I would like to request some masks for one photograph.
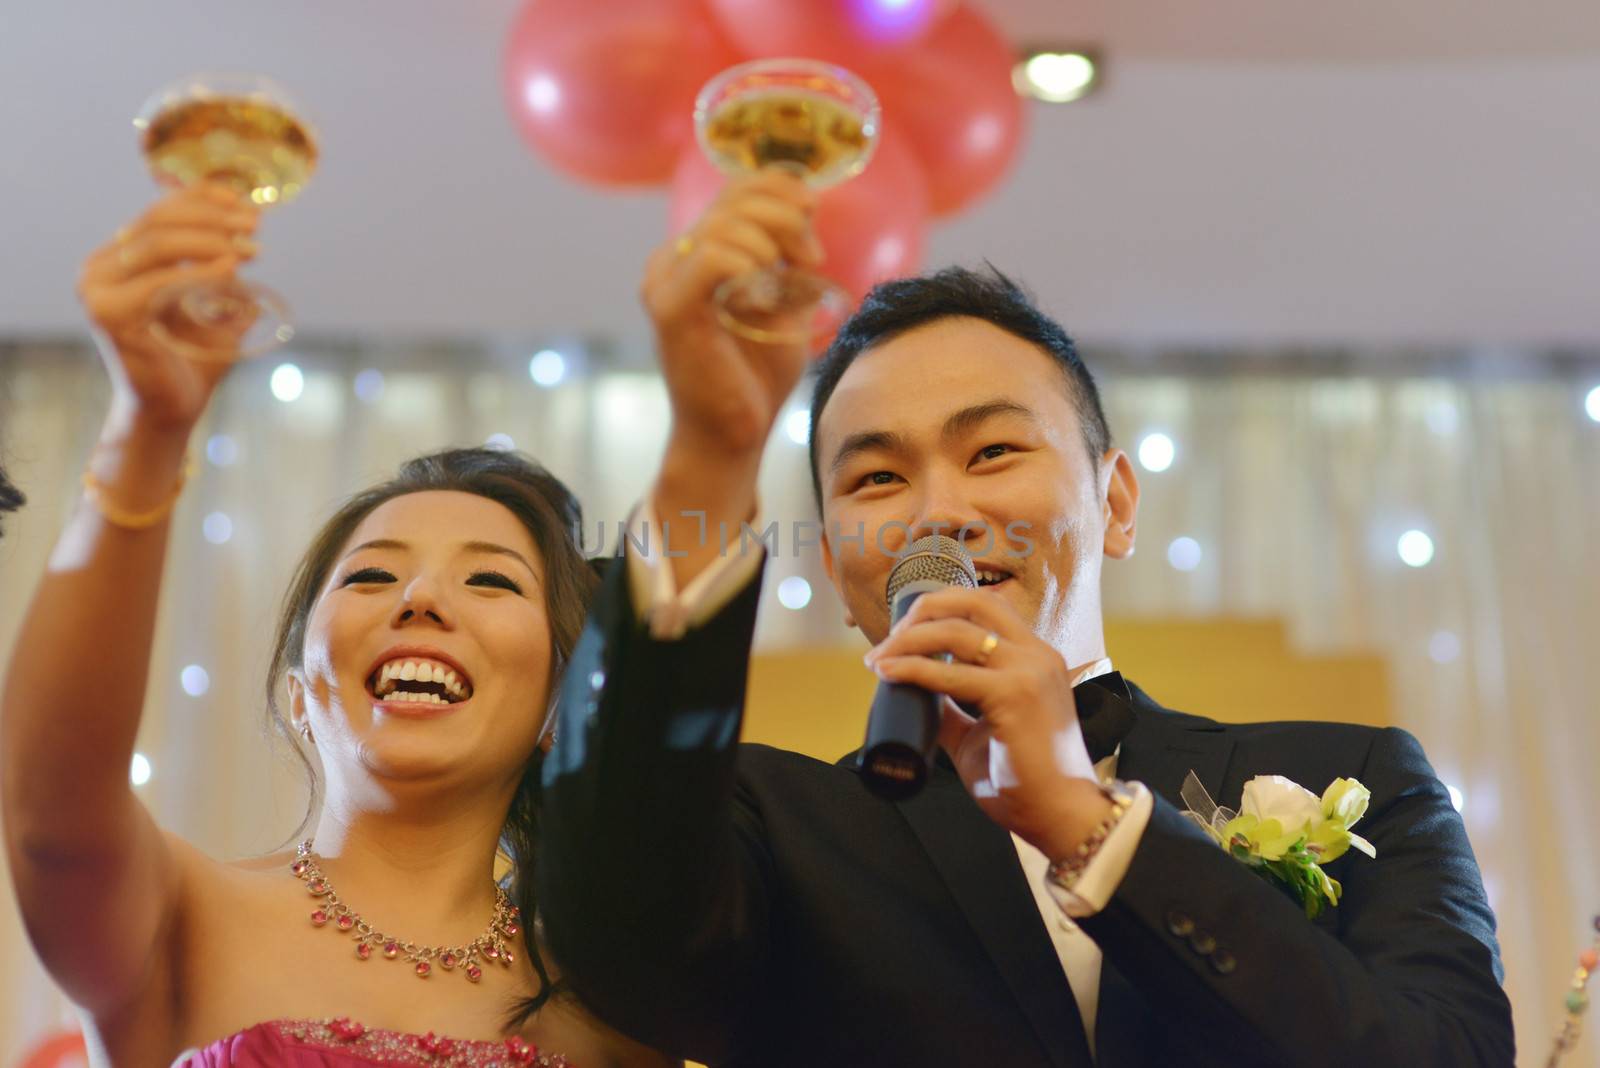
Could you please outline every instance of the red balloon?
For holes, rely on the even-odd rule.
[[[902,136],[884,138],[863,173],[821,193],[815,223],[826,257],[819,271],[845,288],[858,300],[877,282],[914,273],[923,259],[927,207],[926,178]],[[685,149],[672,180],[669,222],[672,234],[688,228],[714,199],[727,179],[694,145]]]
[[[685,143],[692,143],[692,103],[701,86],[718,71],[737,62],[737,56],[719,34],[700,0],[529,0],[509,30],[503,65],[503,85],[509,110],[522,135],[541,156],[560,169],[582,179],[601,183],[654,184],[667,180]]]
[[[1022,141],[1025,108],[1011,81],[1017,52],[982,15],[966,4],[940,22],[918,46],[895,56],[892,61],[864,74],[880,96],[884,129],[905,133],[928,176],[931,211],[935,216],[957,213],[993,187],[1009,171]]]
[[[949,10],[951,0],[709,0],[727,38],[751,57],[780,56],[812,57],[848,66],[858,65],[908,46],[927,33]]]

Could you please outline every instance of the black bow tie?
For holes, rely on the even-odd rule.
[[[1120,673],[1111,672],[1085,681],[1074,689],[1074,698],[1083,735],[1091,761],[1096,763],[1114,754],[1133,726],[1135,718],[1127,685]]]
[[[1088,753],[1092,762],[1096,763],[1114,754],[1133,726],[1135,721],[1128,684],[1119,672],[1109,672],[1080,683],[1073,691],[1078,717]],[[976,706],[963,702],[956,702],[970,717],[979,718],[982,713]],[[954,770],[948,754],[940,747],[935,760],[942,766]]]

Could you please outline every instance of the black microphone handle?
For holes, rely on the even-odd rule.
[[[880,681],[871,707],[865,744],[861,754],[859,772],[864,783],[872,793],[887,800],[901,800],[917,795],[926,783],[937,744],[940,696],[910,684]]]
[[[910,684],[879,681],[870,711],[867,732],[858,768],[862,780],[872,793],[888,800],[902,800],[916,795],[925,786],[936,750],[942,696]],[[910,583],[896,594],[891,613],[891,625],[898,623],[921,594],[949,587],[932,579]]]

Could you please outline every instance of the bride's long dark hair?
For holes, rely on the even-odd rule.
[[[515,452],[479,448],[450,449],[412,459],[392,479],[355,494],[324,524],[301,560],[284,599],[267,679],[266,697],[271,726],[286,739],[302,765],[312,793],[300,832],[309,824],[319,796],[319,777],[278,702],[286,672],[302,666],[306,623],[339,552],[361,521],[380,505],[396,497],[423,491],[455,491],[478,495],[505,506],[527,528],[541,554],[545,573],[545,606],[551,636],[550,715],[560,679],[580,635],[597,578],[582,552],[582,517],[579,502],[567,487],[539,464]],[[522,1023],[562,990],[560,982],[553,982],[536,936],[535,866],[540,816],[541,751],[535,750],[523,775],[502,830],[502,846],[515,864],[511,896],[524,915],[523,934],[529,958],[540,980],[538,992],[518,1005],[511,1022]]]

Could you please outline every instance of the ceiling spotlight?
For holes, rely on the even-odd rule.
[[[780,583],[778,589],[778,596],[781,604],[786,608],[797,611],[803,609],[810,602],[812,595],[812,590],[808,580],[798,576],[790,576]]]
[[[549,388],[559,384],[565,376],[567,369],[565,359],[561,353],[553,349],[543,349],[536,353],[529,361],[529,375],[538,386]]]
[[[1050,103],[1064,103],[1081,99],[1095,90],[1099,83],[1099,59],[1096,51],[1084,49],[1040,49],[1025,53],[1013,69],[1013,84],[1019,94]]]
[[[1435,552],[1434,542],[1428,534],[1419,530],[1410,530],[1401,535],[1397,544],[1397,550],[1402,562],[1414,568],[1420,568],[1426,566],[1433,560]]]
[[[1180,571],[1188,572],[1193,571],[1199,566],[1203,555],[1201,546],[1195,539],[1185,536],[1176,539],[1170,543],[1168,550],[1168,559],[1171,566]]]
[[[1167,434],[1157,432],[1145,436],[1138,445],[1137,454],[1141,465],[1149,471],[1159,473],[1171,467],[1175,457],[1175,443]]]
[[[286,362],[279,365],[272,372],[269,379],[269,387],[274,397],[284,403],[291,403],[300,397],[304,388],[304,376],[300,368],[293,363]]]

